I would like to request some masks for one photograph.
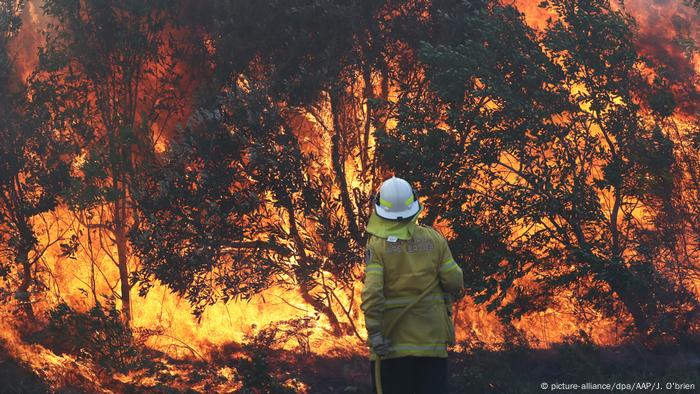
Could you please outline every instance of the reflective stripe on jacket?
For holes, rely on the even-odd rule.
[[[463,290],[463,276],[462,271],[453,258],[446,240],[435,230],[430,227],[418,225],[411,231],[411,239],[392,239],[391,243],[387,238],[371,235],[367,243],[365,275],[361,308],[365,315],[366,327],[369,335],[379,332],[386,336],[385,329],[405,306],[430,285],[435,278],[439,278],[440,285],[405,314],[388,338],[392,344],[390,354],[384,358],[392,358],[412,356],[447,357],[446,345],[454,343],[454,327],[451,315],[449,295]],[[377,357],[372,353],[372,360]]]

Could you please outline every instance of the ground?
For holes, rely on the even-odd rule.
[[[689,393],[696,392],[681,384],[700,386],[700,352],[695,344],[660,346],[653,350],[632,342],[623,346],[603,348],[581,343],[567,343],[543,351],[518,347],[496,351],[475,349],[467,353],[453,353],[450,357],[451,393],[487,393],[516,394],[543,393],[542,385],[567,384],[616,384],[621,385],[673,383],[677,387],[664,393]],[[196,392],[291,393],[305,389],[311,393],[370,393],[369,364],[363,355],[333,355],[328,357],[277,350],[254,349],[245,345],[230,344],[213,353],[210,360],[175,360],[156,352],[150,352],[137,369],[121,372],[102,370],[95,373],[106,392],[141,393],[192,393]],[[0,393],[43,393],[58,389],[62,393],[86,392],[79,387],[66,386],[49,388],[36,373],[24,367],[0,346]],[[585,390],[590,393],[603,391]],[[567,389],[558,392],[573,392]]]

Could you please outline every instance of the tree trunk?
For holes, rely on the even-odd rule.
[[[372,105],[368,103],[366,107],[366,114],[363,127],[363,136],[361,141],[361,160],[362,176],[364,177],[370,165],[369,160],[369,143],[372,119],[373,115]],[[366,65],[363,69],[364,92],[365,100],[374,99],[374,95],[372,81],[372,71],[370,66]]]
[[[300,290],[299,292],[303,299],[317,311],[327,317],[334,335],[340,335],[343,331],[341,324],[332,308],[320,299],[313,296],[311,292],[317,285],[311,281],[300,283]]]
[[[358,245],[362,245],[362,238],[359,229],[355,212],[354,207],[349,195],[348,186],[344,168],[344,154],[341,158],[340,143],[340,139],[343,132],[340,122],[338,112],[339,110],[337,93],[331,90],[330,94],[331,108],[334,130],[335,132],[331,138],[331,155],[332,163],[335,174],[335,179],[340,190],[340,195],[341,201],[347,220],[350,233],[353,239]]]
[[[649,336],[649,314],[644,309],[641,303],[647,300],[653,304],[655,300],[641,294],[630,286],[630,279],[634,279],[635,273],[626,268],[619,259],[610,261],[610,260],[598,258],[592,251],[590,244],[586,239],[580,222],[571,217],[565,217],[565,219],[571,226],[578,242],[581,254],[577,257],[583,257],[583,259],[598,276],[609,285],[611,289],[618,297],[632,317],[634,322],[635,328],[642,338],[645,339]],[[644,279],[640,282],[644,283]]]
[[[35,243],[35,239],[28,220],[24,217],[18,215],[19,219],[17,224],[19,229],[20,241],[17,251],[16,262],[18,266],[21,266],[22,278],[20,285],[15,293],[15,297],[20,303],[23,310],[27,317],[31,322],[35,321],[35,317],[30,297],[30,288],[33,282],[32,274],[31,270],[32,264],[29,259],[29,254]]]
[[[18,254],[16,261],[22,268],[22,281],[14,297],[19,301],[24,312],[30,321],[35,322],[35,317],[29,294],[30,287],[32,283],[31,265],[29,261],[29,254],[30,248],[22,247]]]
[[[624,278],[634,274],[627,272],[620,272],[620,268],[608,268],[607,271],[617,271],[606,275],[606,281],[630,314],[634,322],[635,328],[644,340],[649,336],[649,317],[641,303],[645,301],[627,282]],[[650,302],[656,302],[652,299],[647,301]]]
[[[117,249],[118,261],[118,267],[120,279],[120,285],[123,317],[126,324],[129,325],[131,321],[130,287],[129,280],[128,258],[127,239],[123,219],[121,215],[121,211],[118,207],[118,200],[113,207],[115,207],[114,211],[115,217],[114,224],[115,228],[114,230]]]
[[[310,264],[306,249],[298,229],[296,221],[296,215],[291,197],[288,195],[284,205],[289,216],[290,234],[294,243],[299,259],[299,269],[296,273],[296,278],[300,285],[299,292],[303,299],[317,311],[323,314],[328,318],[334,334],[338,335],[341,331],[340,323],[332,308],[321,300],[313,296],[311,292],[316,285],[311,278],[309,274],[310,269],[318,269]]]

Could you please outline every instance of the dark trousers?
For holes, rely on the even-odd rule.
[[[448,392],[447,385],[447,358],[431,357],[409,357],[381,360],[381,381],[384,394],[445,394]],[[370,364],[372,379],[373,393],[376,393],[376,384],[374,370],[375,366],[375,362],[371,360]]]

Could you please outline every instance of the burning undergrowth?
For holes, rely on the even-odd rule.
[[[8,393],[42,392],[89,393],[199,393],[222,392],[257,393],[369,393],[369,366],[365,357],[351,354],[315,355],[303,347],[293,350],[284,350],[286,340],[298,343],[298,335],[287,330],[306,323],[293,320],[265,327],[241,343],[230,343],[212,348],[206,357],[173,358],[164,353],[140,346],[138,362],[121,366],[104,360],[123,360],[123,351],[106,349],[123,349],[124,345],[100,344],[102,358],[85,355],[95,348],[89,345],[78,349],[86,341],[74,337],[65,339],[59,344],[30,343],[41,339],[42,331],[22,337],[22,347],[7,337],[8,329],[4,327],[4,336],[0,341],[0,380],[14,382]],[[582,333],[548,349],[534,350],[528,346],[516,343],[498,350],[486,348],[483,343],[465,342],[460,345],[465,351],[451,353],[450,369],[452,391],[457,392],[541,393],[541,382],[555,383],[565,381],[605,383],[614,382],[630,383],[639,379],[668,382],[698,382],[700,344],[692,341],[679,345],[661,346],[651,351],[635,344],[607,347],[596,346]],[[109,323],[109,318],[93,310],[90,316],[72,316],[76,319],[92,321],[89,325]],[[134,332],[132,340],[139,342],[150,334]],[[64,309],[60,311],[62,321],[72,314]],[[66,345],[75,342],[75,347],[65,353]],[[62,346],[64,351],[50,348]]]
[[[10,392],[42,392],[50,389],[62,392],[209,392],[284,393],[309,392],[315,385],[317,392],[365,387],[360,381],[364,375],[365,360],[363,356],[331,354],[322,357],[311,353],[308,341],[308,321],[298,319],[276,322],[247,335],[242,343],[226,343],[212,347],[204,356],[182,341],[177,345],[187,349],[191,356],[176,358],[145,345],[155,336],[165,335],[160,331],[132,329],[125,326],[113,304],[107,303],[84,312],[79,312],[62,303],[49,313],[47,323],[40,329],[31,330],[5,325],[0,343],[0,365],[4,366],[0,379],[13,382]]]

